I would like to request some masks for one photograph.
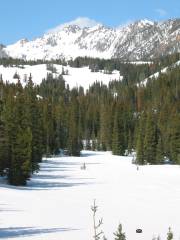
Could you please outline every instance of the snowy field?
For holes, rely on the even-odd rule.
[[[141,166],[137,172],[136,166],[131,164],[131,157],[126,157],[112,156],[110,152],[90,152],[84,151],[81,157],[65,157],[49,159],[45,159],[41,165],[41,169],[39,173],[35,174],[27,187],[14,187],[6,185],[1,178],[0,183],[0,239],[37,240],[93,240],[93,231],[92,227],[93,223],[91,207],[95,198],[99,209],[97,218],[103,217],[103,222],[102,229],[108,240],[114,239],[113,232],[115,232],[119,223],[122,223],[125,232],[128,240],[151,240],[154,235],[160,235],[162,240],[166,240],[166,234],[170,225],[175,236],[175,240],[180,239],[180,167],[168,165],[160,166]],[[135,233],[137,228],[142,228],[143,233],[139,234]],[[81,165],[86,162],[86,170],[81,170]]]
[[[64,71],[68,70],[68,75],[64,75],[65,82],[69,85],[70,89],[74,87],[78,87],[82,86],[86,91],[95,81],[101,82],[106,85],[108,85],[110,81],[115,80],[122,80],[122,75],[121,77],[119,71],[115,70],[110,74],[105,74],[102,72],[91,72],[91,71],[88,67],[76,68],[75,68],[68,66],[63,67],[62,65],[54,64],[52,65],[57,69],[57,73],[52,75],[57,76],[62,73],[62,66],[64,70]],[[18,82],[16,81],[18,80],[13,78],[15,73],[17,73],[20,77],[21,82],[24,84],[24,79],[29,77],[31,72],[33,82],[36,84],[40,84],[42,80],[42,79],[47,77],[47,73],[51,73],[51,72],[47,70],[46,64],[40,64],[38,65],[31,66],[27,65],[24,65],[24,68],[16,67],[5,67],[2,65],[0,65],[0,74],[2,74],[3,81],[8,81],[14,83]]]

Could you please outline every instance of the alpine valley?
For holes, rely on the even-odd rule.
[[[11,45],[0,45],[0,239],[35,240],[138,240],[180,240],[179,220],[180,216],[179,204],[180,200],[180,18],[157,22],[141,20],[116,28],[107,27],[92,20],[93,24],[78,24],[77,20],[48,31],[43,36],[30,41],[24,38]],[[28,3],[32,4],[33,0],[24,2]],[[11,1],[18,5],[18,1]],[[56,1],[42,1],[51,3]],[[35,1],[37,6],[40,1]],[[62,6],[63,1],[58,1]]]

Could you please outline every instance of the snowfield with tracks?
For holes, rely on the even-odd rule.
[[[180,200],[180,167],[175,165],[151,166],[140,166],[138,170],[132,163],[132,157],[128,157],[112,156],[110,152],[93,152],[83,151],[81,157],[59,157],[43,159],[39,172],[35,174],[25,187],[17,187],[7,185],[4,179],[0,178],[0,239],[6,239],[29,240],[93,240],[93,220],[91,207],[95,198],[98,206],[97,219],[103,218],[103,224],[101,228],[108,240],[114,239],[113,233],[117,230],[118,224],[121,223],[126,234],[127,240],[150,240],[155,236],[161,235],[161,239],[166,239],[166,235],[169,227],[171,227],[174,234],[174,239],[178,240],[180,236],[179,222],[180,210],[179,204]],[[140,228],[144,231],[141,233],[136,233],[136,228]],[[85,170],[82,169],[84,162],[86,166]]]

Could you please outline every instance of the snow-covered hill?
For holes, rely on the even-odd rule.
[[[116,57],[125,60],[131,61],[145,59],[149,59],[155,57],[173,53],[176,52],[180,52],[180,19],[176,19],[172,20],[168,20],[163,22],[154,22],[146,20],[137,21],[121,28],[111,28],[99,24],[89,27],[74,25],[72,21],[70,24],[66,24],[62,27],[47,33],[43,36],[31,41],[24,39],[20,40],[14,44],[10,45],[5,48],[0,49],[0,56],[9,56],[15,58],[22,58],[28,60],[44,59],[48,60],[55,59],[64,58],[68,59],[80,56],[84,56],[104,58],[111,58]]]
[[[71,90],[74,87],[78,87],[82,86],[86,91],[88,89],[90,85],[97,81],[102,83],[108,85],[109,82],[113,80],[120,80],[123,78],[120,75],[119,71],[113,71],[112,74],[105,74],[102,72],[91,72],[91,71],[88,67],[78,68],[73,68],[69,66],[65,67],[61,65],[54,64],[53,67],[57,69],[57,73],[53,75],[58,75],[62,73],[62,67],[64,70],[64,72],[68,71],[68,74],[63,76],[67,84],[68,84]],[[38,64],[40,65],[35,65],[31,66],[27,65],[23,65],[23,69],[21,66],[17,67],[5,67],[2,65],[0,65],[0,74],[2,74],[3,81],[7,81],[16,83],[18,78],[14,78],[16,72],[18,74],[22,83],[26,81],[23,81],[29,78],[30,74],[31,74],[33,82],[36,84],[40,84],[43,78],[46,78],[47,74],[47,73],[51,73],[51,71],[47,70],[47,65],[45,64]]]
[[[161,239],[166,239],[168,228],[171,227],[174,234],[173,240],[177,240],[180,238],[179,219],[180,211],[179,207],[180,191],[180,170],[179,166],[169,165],[154,166],[150,165],[141,166],[137,172],[136,166],[131,164],[131,157],[112,156],[110,152],[83,152],[82,157],[66,157],[46,159],[41,163],[41,169],[39,173],[34,175],[27,187],[15,187],[7,185],[0,180],[0,239],[37,240],[70,240],[74,239],[81,240],[89,240],[93,239],[93,221],[91,207],[95,198],[98,206],[97,220],[103,216],[103,222],[102,229],[108,240],[114,239],[113,231],[115,232],[119,223],[122,223],[124,232],[126,232],[127,240],[152,240],[153,236],[161,235]],[[140,234],[136,233],[136,228],[140,228],[144,231]],[[81,170],[81,165],[86,162],[86,170]]]

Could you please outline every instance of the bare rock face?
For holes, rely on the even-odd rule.
[[[5,51],[5,45],[1,44],[0,45],[0,58],[4,58],[8,57],[8,56]]]

